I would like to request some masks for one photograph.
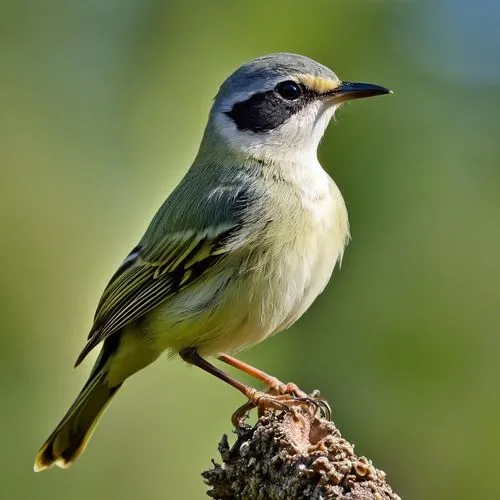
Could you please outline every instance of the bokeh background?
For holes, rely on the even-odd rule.
[[[308,390],[318,387],[333,405],[335,420],[346,437],[389,474],[389,481],[405,499],[500,498],[497,455],[500,444],[500,258],[500,4],[495,0],[398,0],[346,0],[225,2],[140,0],[0,1],[0,395],[0,498],[11,500],[103,499],[108,500],[203,498],[206,490],[198,473],[209,466],[222,432],[230,432],[229,414],[243,401],[239,394],[198,370],[164,358],[129,381],[109,409],[83,457],[69,471],[31,472],[34,454],[82,386],[93,360],[74,372],[71,368],[89,329],[96,303],[111,273],[137,241],[159,205],[183,175],[196,152],[213,96],[222,80],[243,61],[272,51],[290,51],[306,54],[331,67],[344,79],[379,83],[394,88],[394,96],[346,104],[323,141],[319,158],[343,190],[350,213],[353,240],[331,285],[295,327],[242,354],[242,358]]]

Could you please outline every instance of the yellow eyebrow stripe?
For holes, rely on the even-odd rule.
[[[310,90],[317,93],[321,94],[329,92],[334,90],[342,83],[339,79],[334,80],[308,74],[296,74],[297,81],[305,86]]]

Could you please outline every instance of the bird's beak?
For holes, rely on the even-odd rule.
[[[332,104],[338,104],[350,100],[387,94],[392,94],[392,91],[384,87],[374,84],[364,83],[342,82],[341,84],[327,93],[328,97]]]

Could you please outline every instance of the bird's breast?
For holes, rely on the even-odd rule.
[[[252,290],[254,310],[258,311],[258,316],[261,326],[261,335],[265,336],[273,334],[290,326],[303,314],[325,287],[329,280],[335,265],[341,257],[348,237],[348,220],[344,201],[336,185],[326,175],[327,181],[322,183],[321,190],[293,189],[278,195],[272,210],[274,216],[266,228],[266,234],[262,239],[263,243],[255,260],[260,266],[251,276],[248,289]]]
[[[214,355],[221,352],[236,352],[288,327],[302,315],[326,286],[336,264],[341,257],[348,235],[347,213],[343,199],[334,183],[328,178],[325,188],[321,193],[316,192],[311,195],[300,191],[287,189],[276,192],[275,199],[265,201],[269,211],[264,217],[267,222],[264,230],[256,230],[258,236],[249,249],[246,245],[240,252],[236,252],[221,263],[223,269],[183,293],[174,301],[170,301],[154,319],[152,327],[155,333],[163,347],[178,351],[187,345],[195,345],[203,355]]]

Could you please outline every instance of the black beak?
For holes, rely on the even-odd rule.
[[[338,103],[350,100],[388,94],[392,94],[392,91],[379,85],[364,83],[342,82],[338,87],[331,91],[330,95],[333,102]]]

